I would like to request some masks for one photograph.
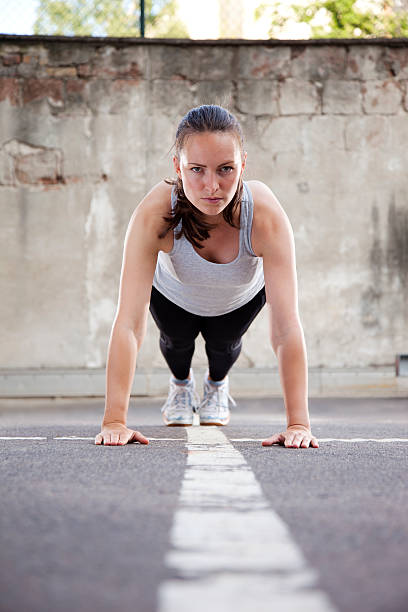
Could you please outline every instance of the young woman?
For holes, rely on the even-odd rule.
[[[106,405],[101,431],[95,438],[95,444],[120,445],[136,441],[147,445],[148,439],[140,432],[127,428],[126,421],[129,398],[136,365],[136,358],[144,337],[149,309],[160,331],[160,349],[171,371],[169,395],[161,410],[166,425],[192,425],[194,411],[198,411],[201,425],[226,425],[229,420],[229,401],[228,372],[240,354],[242,337],[266,302],[269,314],[271,344],[278,360],[287,418],[287,429],[264,440],[263,445],[278,443],[287,447],[318,447],[318,440],[311,434],[307,395],[307,359],[304,337],[298,311],[297,284],[293,233],[287,215],[269,188],[258,180],[242,181],[247,154],[243,149],[242,130],[236,118],[224,108],[214,105],[203,105],[189,111],[178,126],[173,159],[177,181],[160,181],[143,199],[131,217],[125,239],[118,307],[109,344],[107,367]],[[204,339],[209,366],[204,382],[204,397],[200,403],[191,366],[195,340],[200,331]]]

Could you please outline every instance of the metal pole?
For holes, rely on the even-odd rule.
[[[145,4],[144,0],[140,0],[140,36],[143,37],[145,36]]]

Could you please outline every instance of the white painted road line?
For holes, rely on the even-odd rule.
[[[47,440],[47,437],[18,437],[4,436],[0,436],[0,440]],[[60,436],[52,438],[55,440],[95,440],[95,436],[93,437],[69,436]],[[165,441],[174,441],[185,442],[184,438],[180,439],[176,438],[161,438],[149,437],[149,440],[158,441],[156,440]]]
[[[94,437],[90,437],[70,436],[61,436],[55,437],[52,439],[57,440],[95,440],[96,435],[96,433]]]
[[[55,437],[52,439],[59,440],[93,440],[96,438],[94,437],[90,437],[68,436],[61,436],[59,437]],[[176,441],[185,442],[185,438],[162,438],[150,437],[148,438],[149,440],[158,441],[156,440],[165,441]]]
[[[397,442],[408,442],[408,438],[318,438],[319,443],[332,441],[339,442],[348,442],[352,443],[361,442],[376,442],[380,443]],[[47,437],[0,436],[0,440],[47,440]],[[58,436],[53,438],[55,440],[95,440],[95,437],[67,436]],[[230,438],[230,442],[261,442],[266,438]],[[185,442],[184,438],[151,437],[149,438],[150,441],[164,441]],[[276,443],[275,446],[279,446]]]
[[[384,438],[380,439],[374,438],[318,438],[318,442],[338,441],[341,442],[368,442],[370,441],[383,443],[384,442],[408,442],[408,438]],[[230,438],[230,442],[262,442],[265,438],[255,438],[257,439],[249,438]]]
[[[322,438],[318,440],[324,442],[329,441],[352,442],[369,442],[371,441],[380,443],[387,442],[408,442],[408,438],[384,438],[380,439],[374,438],[350,438],[352,439],[341,438],[337,439],[333,438]]]
[[[47,438],[45,437],[21,437],[23,436],[17,437],[6,436],[2,436],[1,435],[0,440],[47,440]]]
[[[229,610],[236,612],[269,612],[273,610],[288,612],[298,609],[304,612],[333,612],[335,608],[326,595],[317,585],[318,574],[307,563],[285,524],[268,503],[255,476],[242,455],[217,427],[195,427],[187,429],[187,465],[180,493],[179,502],[170,535],[171,549],[165,557],[165,563],[175,574],[175,578],[164,581],[159,588],[159,612],[222,612]]]

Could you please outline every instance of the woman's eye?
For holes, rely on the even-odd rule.
[[[220,169],[222,173],[228,173],[232,171],[233,169],[233,167],[229,166],[223,166],[225,167],[221,167]],[[200,173],[202,169],[201,167],[191,167],[191,171],[194,173]]]

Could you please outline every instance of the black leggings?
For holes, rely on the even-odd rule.
[[[190,313],[169,300],[154,287],[152,287],[150,306],[150,311],[160,331],[160,349],[174,377],[181,380],[188,378],[192,359],[195,347],[195,339],[201,331],[205,344],[205,348],[209,363],[209,374],[212,380],[217,381],[224,379],[228,372],[239,356],[242,346],[242,337],[265,303],[266,299],[264,286],[250,302],[226,314],[215,316],[202,316]]]

